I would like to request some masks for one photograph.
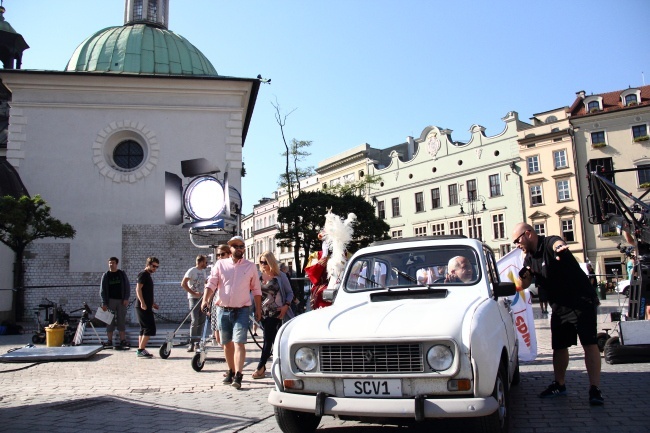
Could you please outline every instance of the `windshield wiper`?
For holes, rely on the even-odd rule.
[[[419,284],[419,282],[417,280],[407,273],[398,269],[399,268],[393,267],[392,270],[400,276],[404,277],[406,279],[415,284]]]
[[[377,282],[373,279],[372,278],[368,278],[362,275],[359,275],[359,278],[361,278],[367,282],[370,282],[372,285],[386,290],[388,291],[392,290],[390,288]],[[363,286],[366,288],[369,288],[367,287]]]

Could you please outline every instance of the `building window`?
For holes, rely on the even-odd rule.
[[[140,144],[133,140],[126,140],[116,146],[113,152],[113,160],[116,166],[126,171],[131,171],[137,168],[144,161],[144,150]]]
[[[506,237],[505,231],[504,214],[496,214],[492,216],[493,230],[493,235],[494,239],[505,239]]]
[[[431,229],[432,235],[437,236],[441,236],[445,234],[445,224],[443,223],[438,223],[436,224],[432,224]]]
[[[391,236],[393,239],[402,238],[402,230],[393,230]]]
[[[537,173],[541,171],[539,160],[539,156],[537,155],[533,155],[535,156],[531,156],[527,157],[527,161],[528,173],[530,174]]]
[[[600,105],[598,101],[592,101],[588,103],[587,111],[590,112],[592,112],[592,110],[598,110],[600,109]]]
[[[647,125],[643,124],[642,125],[638,125],[632,126],[632,132],[634,141],[647,141],[648,139]]]
[[[553,152],[554,161],[556,170],[557,169],[559,169],[568,167],[567,159],[566,150],[562,149],[564,150],[560,150]]]
[[[511,250],[511,244],[502,244],[499,246],[500,256],[502,257],[509,253]]]
[[[566,201],[571,199],[569,181],[567,180],[561,180],[556,183],[558,194],[558,200],[561,201]]]
[[[459,204],[458,203],[458,185],[456,184],[452,184],[448,186],[449,198],[449,204],[450,206]]]
[[[422,236],[426,236],[427,233],[426,226],[421,226],[423,227],[415,227],[414,230],[414,236],[418,237]]]
[[[500,182],[500,178],[499,174],[489,175],[490,195],[491,197],[500,196],[502,195]]]
[[[400,215],[400,205],[399,198],[393,198],[391,199],[392,209],[392,217],[399,217]]]
[[[449,224],[449,233],[452,235],[463,235],[463,225],[462,220],[457,220],[459,221],[450,221]]]
[[[143,0],[134,0],[134,19],[137,20],[141,20],[143,17]]]
[[[598,131],[596,132],[592,132],[591,135],[591,142],[592,146],[602,146],[606,145],[605,132],[603,131]]]
[[[625,96],[625,106],[629,106],[629,105],[634,103],[635,105],[637,102],[637,98],[636,94],[630,94]]]
[[[432,207],[433,209],[440,208],[441,206],[440,193],[440,189],[438,188],[433,188],[435,189],[431,189],[431,193]]]
[[[534,186],[530,186],[530,194],[531,206],[534,206],[543,204],[543,201],[541,185],[532,185]]]
[[[545,223],[535,223],[534,222],[533,227],[535,231],[538,235],[546,235],[546,232]]]
[[[350,173],[343,176],[343,183],[346,184],[350,183],[355,181],[355,177],[354,173]]]
[[[574,222],[571,218],[571,220],[563,220],[561,221],[562,229],[562,233],[563,237],[566,242],[573,242],[575,241],[574,230]]]
[[[467,198],[469,201],[473,201],[477,199],[477,188],[476,181],[477,180],[473,179],[472,180],[468,180],[466,183],[467,187]]]
[[[650,165],[641,165],[637,166],[638,179],[639,185],[650,183]]]
[[[467,219],[467,224],[469,235],[472,238],[478,239],[482,239],[482,224],[481,217],[474,217],[473,219],[471,218]]]
[[[157,9],[157,1],[155,0],[149,0],[148,11],[148,16],[147,20],[155,22],[156,21]]]
[[[382,220],[383,220],[386,218],[385,207],[385,203],[382,199],[382,201],[378,201],[377,204],[378,218]]]
[[[611,233],[616,233],[614,234],[618,235],[617,227],[617,223],[613,221],[609,221],[609,222],[602,224],[601,225],[601,236],[606,233],[610,234],[607,236],[611,236]]]
[[[422,192],[419,192],[415,193],[415,211],[418,212],[422,212],[426,209],[424,209],[424,203],[423,194]]]
[[[341,184],[341,179],[339,178],[334,179],[330,180],[329,185],[331,187],[335,187]]]

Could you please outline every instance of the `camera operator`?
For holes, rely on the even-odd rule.
[[[599,302],[589,281],[564,240],[557,236],[539,236],[531,225],[522,222],[516,225],[513,231],[513,244],[525,253],[524,265],[519,275],[519,286],[525,289],[531,284],[532,278],[536,277],[537,282],[548,290],[548,299],[552,308],[551,323],[554,381],[543,391],[539,394],[539,398],[552,398],[567,395],[565,376],[569,361],[569,347],[577,344],[578,336],[585,354],[585,362],[590,384],[588,401],[590,405],[603,405],[604,401],[599,386],[601,366],[601,358],[597,343],[597,320],[596,309]]]

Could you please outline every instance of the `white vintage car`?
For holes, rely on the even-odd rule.
[[[448,237],[421,237],[377,242],[357,252],[348,262],[332,306],[300,315],[282,327],[275,341],[274,358],[271,370],[275,386],[267,399],[274,407],[277,422],[284,433],[312,432],[316,429],[323,415],[352,419],[393,419],[396,424],[409,419],[420,421],[436,418],[470,418],[475,422],[474,431],[504,432],[509,430],[509,387],[519,382],[518,346],[510,303],[506,297],[516,294],[514,283],[500,282],[494,255],[490,248],[478,241],[460,236]],[[471,263],[473,274],[463,282],[446,283],[443,274],[450,259],[462,255]],[[417,277],[427,272],[433,277],[423,283],[417,282]]]

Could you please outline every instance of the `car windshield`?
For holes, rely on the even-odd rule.
[[[478,258],[475,250],[467,246],[433,246],[416,249],[412,248],[386,251],[361,255],[355,258],[349,265],[344,286],[346,290],[352,291],[421,286],[452,285],[467,285],[476,283],[480,278],[480,268],[477,264]]]

